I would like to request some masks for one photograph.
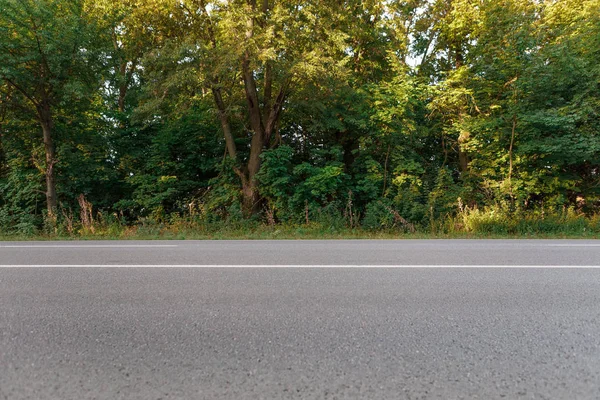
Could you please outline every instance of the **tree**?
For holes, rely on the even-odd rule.
[[[217,1],[190,0],[165,3],[169,5],[161,28],[163,33],[162,48],[154,53],[158,56],[147,63],[144,68],[161,72],[170,69],[170,76],[157,80],[153,93],[172,94],[177,85],[190,85],[195,95],[212,96],[223,134],[228,155],[233,161],[235,171],[241,182],[244,209],[249,213],[257,212],[260,204],[256,176],[260,168],[262,151],[280,142],[279,124],[290,94],[303,83],[332,73],[338,66],[344,46],[344,37],[335,27],[336,16],[342,9],[336,5],[331,6],[318,1],[299,2],[283,0],[258,2],[254,0],[221,2]],[[248,149],[240,149],[235,137],[247,139]],[[238,107],[244,107],[243,115]]]
[[[0,227],[15,227],[27,233],[41,227],[44,215],[61,225],[81,193],[105,216],[123,212],[127,221],[187,212],[190,204],[198,204],[214,220],[251,216],[267,206],[269,221],[305,221],[317,215],[350,215],[354,227],[358,213],[372,226],[391,226],[404,219],[427,225],[456,212],[458,204],[519,212],[552,206],[557,209],[573,205],[593,211],[600,200],[600,121],[597,111],[600,105],[600,13],[596,0],[349,0],[335,1],[307,0],[0,0]]]
[[[82,1],[78,0],[0,0],[0,80],[4,82],[4,94],[11,97],[10,106],[34,118],[41,129],[45,156],[45,160],[40,167],[45,175],[47,212],[50,221],[55,220],[58,201],[56,183],[56,165],[59,161],[57,156],[54,130],[57,119],[62,111],[86,96],[98,84],[95,73],[99,61],[94,59],[92,23],[84,19]]]

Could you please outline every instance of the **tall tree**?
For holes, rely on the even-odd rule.
[[[12,96],[11,105],[32,116],[41,128],[45,157],[45,161],[41,167],[45,176],[47,212],[50,220],[55,220],[58,201],[56,183],[56,165],[58,161],[55,139],[55,122],[62,109],[86,96],[88,89],[98,83],[94,80],[96,67],[89,62],[93,61],[93,35],[90,29],[91,23],[85,20],[83,13],[82,0],[0,0],[0,78],[5,84],[5,92]]]
[[[164,37],[163,48],[155,53],[161,58],[171,57],[171,64],[156,60],[146,65],[149,70],[153,69],[152,63],[161,73],[170,67],[179,78],[170,77],[158,82],[162,89],[155,89],[155,93],[173,93],[173,86],[195,82],[194,95],[212,96],[222,130],[228,156],[233,160],[234,169],[241,182],[244,209],[250,214],[259,208],[259,196],[256,177],[261,165],[261,155],[264,150],[279,143],[279,123],[290,93],[304,82],[329,74],[339,66],[340,59],[332,56],[343,52],[344,38],[335,27],[336,15],[342,10],[339,5],[330,6],[319,1],[305,1],[300,3],[286,0],[264,1],[249,0],[221,1],[187,0],[170,2],[163,23]],[[235,136],[248,138],[248,148],[240,149]],[[244,107],[244,114],[239,113],[239,106]]]

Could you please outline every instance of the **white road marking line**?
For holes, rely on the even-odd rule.
[[[171,248],[178,247],[178,245],[0,245],[0,248]]]
[[[600,244],[549,244],[548,247],[600,247]]]
[[[187,264],[183,265],[147,264],[77,264],[62,265],[58,264],[54,265],[0,265],[0,268],[234,268],[297,268],[314,269],[318,268],[322,269],[331,268],[344,268],[357,269],[362,268],[381,269],[390,268],[394,269],[411,268],[485,268],[490,269],[513,268],[558,269],[600,269],[600,265],[305,265],[213,265]]]

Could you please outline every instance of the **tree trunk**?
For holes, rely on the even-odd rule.
[[[260,154],[262,153],[264,144],[263,139],[263,135],[254,133],[251,142],[250,156],[246,168],[240,168],[234,165],[234,170],[240,178],[242,186],[242,205],[244,214],[248,216],[258,211],[259,199],[255,178],[260,168]],[[229,157],[237,162],[237,152],[226,109],[220,89],[214,87],[212,90],[220,121],[224,136]]]
[[[4,173],[7,168],[6,161],[6,157],[3,145],[2,126],[3,123],[5,119],[5,114],[6,110],[4,109],[0,109],[1,112],[2,110],[2,114],[0,114],[0,178]]]
[[[119,71],[121,75],[120,77],[122,81],[121,81],[119,85],[118,106],[118,110],[121,114],[125,111],[125,99],[127,92],[128,86],[126,80],[126,62],[121,62]]]
[[[359,148],[359,143],[356,137],[350,132],[346,130],[347,131],[339,131],[335,133],[336,143],[342,146],[343,154],[343,160],[346,172],[350,172],[355,161],[356,157],[356,153]]]
[[[260,208],[260,198],[256,182],[254,179],[249,179],[242,185],[242,202],[243,212],[246,217],[249,217],[259,212]]]
[[[7,169],[7,166],[6,157],[2,141],[2,134],[0,134],[0,177],[2,177]],[[1,130],[1,126],[0,124],[0,128]]]
[[[260,98],[257,84],[251,62],[252,54],[247,50],[241,60],[242,74],[246,99],[246,103],[250,126],[251,140],[249,157],[245,166],[235,166],[234,170],[240,178],[242,185],[242,204],[244,213],[247,217],[260,211],[260,199],[256,178],[261,166],[261,155],[266,148],[270,146],[277,127],[286,97],[289,80],[283,82],[275,98],[273,91],[273,73],[271,64],[268,60],[264,65],[265,71],[262,103]],[[237,162],[237,153],[234,139],[219,84],[219,78],[215,76],[213,80],[212,92],[215,101],[229,156]],[[255,21],[255,17],[248,17],[246,23],[246,40],[253,39],[255,22],[263,26],[269,7],[269,0],[263,0],[260,5],[263,16]],[[217,48],[213,29],[209,24],[209,33],[213,48]],[[256,11],[258,6],[256,0],[246,0],[252,11]],[[202,7],[206,10],[205,4],[201,3]]]
[[[509,193],[511,198],[511,202],[514,207],[514,200],[512,180],[513,170],[513,153],[516,131],[517,123],[517,119],[516,114],[514,114],[512,120],[511,138],[509,148],[509,169],[508,173]]]
[[[49,105],[45,104],[40,107],[40,123],[42,128],[46,162],[45,168],[46,190],[46,198],[48,215],[49,221],[54,221],[56,217],[57,203],[57,199],[55,175],[54,167],[56,163],[56,156],[55,147],[52,134],[53,125]]]
[[[469,138],[469,132],[461,132],[458,139],[458,150],[459,164],[461,175],[468,172],[469,161],[468,152],[464,151],[463,147]]]
[[[468,172],[469,160],[468,153],[463,149],[464,144],[468,141],[469,137],[469,132],[460,132],[458,139],[458,148],[459,166],[461,174],[465,174]],[[462,44],[459,42],[455,42],[455,69],[458,70],[463,66],[464,62],[464,58],[462,48]],[[459,116],[459,118],[462,122],[463,116],[462,111]]]
[[[225,104],[223,100],[221,90],[217,88],[213,87],[212,90],[213,95],[217,108],[218,114],[226,144],[227,150],[230,157],[235,160],[237,156],[237,152],[234,138],[232,134],[231,129],[228,118]]]
[[[264,150],[265,138],[265,127],[262,116],[256,83],[251,69],[250,54],[246,52],[242,61],[242,72],[246,97],[247,106],[252,133],[252,137],[249,157],[247,165],[247,178],[243,185],[242,189],[244,213],[249,216],[257,212],[259,207],[259,196],[255,179],[260,167],[261,161],[260,156]],[[246,38],[250,40],[253,36],[254,23],[253,18],[247,18],[247,25]],[[255,2],[250,1],[253,10],[256,6]],[[265,89],[270,90],[270,87]]]

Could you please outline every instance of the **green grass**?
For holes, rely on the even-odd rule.
[[[544,239],[558,238],[583,239],[600,239],[600,231],[582,225],[534,224],[521,223],[505,224],[498,225],[484,224],[471,231],[455,229],[432,231],[420,229],[413,233],[392,229],[375,231],[358,228],[339,228],[315,224],[303,225],[280,225],[270,226],[263,224],[246,224],[242,226],[232,227],[163,225],[151,226],[124,227],[120,229],[96,229],[94,233],[84,231],[71,234],[48,234],[41,233],[33,235],[11,234],[0,234],[0,240],[10,241],[51,240],[240,240],[279,240],[342,239],[505,239],[515,238]]]
[[[600,214],[585,215],[572,209],[568,209],[550,214],[542,212],[508,213],[499,208],[475,209],[466,208],[453,215],[431,222],[428,226],[416,225],[413,233],[407,230],[413,228],[412,224],[389,225],[389,221],[379,229],[369,229],[359,226],[349,227],[349,222],[340,216],[324,214],[321,220],[303,224],[282,223],[271,225],[257,219],[246,220],[242,219],[214,222],[196,218],[175,216],[168,221],[162,220],[143,219],[132,225],[125,225],[116,220],[108,221],[104,220],[94,221],[91,226],[83,227],[81,223],[72,221],[69,225],[59,223],[56,229],[39,230],[32,234],[30,229],[26,232],[0,232],[0,240],[151,240],[155,239],[170,240],[180,239],[211,240],[239,239],[254,240],[337,239],[443,239],[458,238],[462,239],[491,238],[543,238],[600,239]]]

